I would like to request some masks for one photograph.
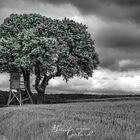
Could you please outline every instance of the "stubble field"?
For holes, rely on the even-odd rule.
[[[4,108],[0,108],[0,139],[6,140],[140,140],[140,101],[120,101],[116,102],[94,102],[82,103],[60,104],[38,105],[24,105],[20,107],[16,106]]]

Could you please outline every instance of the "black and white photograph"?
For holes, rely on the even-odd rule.
[[[140,140],[140,0],[0,0],[0,140]]]

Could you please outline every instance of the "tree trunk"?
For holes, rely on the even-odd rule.
[[[42,81],[43,82],[40,82],[41,80],[42,79],[40,74],[38,70],[37,69],[35,75],[36,73],[35,87],[35,88],[38,94],[37,97],[37,104],[42,104],[43,102],[45,92],[46,86],[48,85],[48,81],[51,80],[47,78],[45,74],[44,73],[44,77]]]
[[[44,99],[45,90],[45,86],[43,89],[39,88],[40,89],[36,91],[38,92],[37,99],[37,104],[42,104]]]
[[[35,88],[38,94],[37,99],[37,104],[42,104],[43,102],[45,92],[46,86],[47,86],[49,81],[53,76],[52,75],[48,76],[44,73],[45,74],[41,75],[41,69],[38,64],[35,68],[35,73],[36,77],[35,82]]]
[[[39,84],[41,85],[36,85],[35,90],[36,88],[37,94],[37,104],[42,104],[44,100],[45,91],[47,84],[48,86],[48,81],[45,85]]]
[[[28,92],[31,96],[32,94],[30,86],[30,71],[28,71],[24,69],[22,69],[22,70],[24,81],[25,88],[26,92]]]

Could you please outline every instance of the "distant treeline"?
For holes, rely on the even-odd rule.
[[[84,94],[80,93],[82,94],[76,93],[70,94],[66,94],[62,93],[64,94],[46,94],[44,95],[44,99],[43,103],[45,104],[56,103],[67,103],[74,102],[91,101],[97,101],[112,100],[110,101],[119,100],[123,100],[127,99],[125,100],[131,99],[128,97],[132,97],[132,99],[136,99],[136,98],[140,97],[140,95],[131,95],[133,94],[125,95],[109,95],[101,94],[103,95],[88,94]],[[9,94],[9,92],[5,91],[0,91],[0,106],[6,105],[7,103],[8,98]],[[33,94],[32,97],[34,103],[36,104],[37,94]],[[23,98],[27,95],[23,92],[22,94]],[[15,100],[13,100],[13,104],[17,104],[17,101]],[[29,103],[28,101],[25,103]]]
[[[128,100],[131,96],[131,100],[132,98],[135,99],[140,97],[140,95],[130,95],[132,94],[128,95],[102,95],[104,94],[100,95],[84,94],[74,93],[76,94],[48,94],[50,95],[46,94],[44,97],[44,103],[65,103],[78,102],[82,102],[86,101],[84,102],[95,101],[103,101],[108,100],[112,101],[119,100],[126,100],[124,99]]]

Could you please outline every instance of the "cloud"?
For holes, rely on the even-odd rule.
[[[81,90],[86,90],[90,88],[92,83],[91,84],[92,80],[90,77],[88,80],[87,80],[83,78],[80,78],[76,77],[72,79],[69,80],[68,83],[65,82],[62,77],[57,77],[59,78],[51,79],[49,83],[49,88],[52,88],[64,90],[72,90],[76,91],[80,90],[83,91]]]
[[[128,70],[126,71],[130,70],[128,71],[133,70],[135,69],[136,70],[140,70],[140,60],[134,59],[135,60],[126,59],[128,60],[123,60],[119,61],[119,63],[118,64],[121,71],[125,71]]]
[[[107,20],[124,21],[129,21],[127,20],[137,23],[137,22],[139,23],[140,4],[139,0],[88,0],[84,1],[78,0],[43,0],[29,0],[35,3],[36,2],[43,2],[44,4],[46,3],[50,3],[54,5],[59,5],[70,4],[77,8],[82,14],[87,15],[96,15]],[[23,0],[26,1],[28,0]]]
[[[10,78],[9,75],[10,74],[4,73],[2,74],[0,74],[0,90],[9,90],[9,79],[10,81],[9,77]]]
[[[3,5],[3,6],[0,7],[0,13],[1,11],[0,19],[0,23],[2,23],[4,19],[4,18],[8,17],[11,13],[16,13],[20,14],[27,13],[38,13],[44,16],[53,18],[57,18],[61,19],[65,17],[69,17],[70,18],[78,21],[81,20],[82,22],[82,16],[81,18],[80,13],[76,8],[69,4],[59,5],[45,4],[41,2],[40,1],[36,2],[21,0],[4,0],[6,1],[2,1]],[[1,6],[1,1],[0,0],[0,4]]]
[[[140,31],[139,27],[131,23],[130,22],[126,24],[115,22],[105,22],[104,20],[103,24],[100,24],[98,29],[95,34],[95,41],[97,48],[97,52],[99,53],[100,63],[101,61],[100,66],[114,70],[120,70],[120,68],[118,64],[119,61],[129,59],[135,59],[140,60],[139,58],[140,46]],[[131,67],[134,69],[137,67]],[[123,69],[126,70],[130,70],[128,69]]]
[[[132,64],[132,60],[126,59],[128,60],[122,60],[119,62],[119,66],[122,67],[128,66],[128,65]]]
[[[124,72],[126,71],[122,72],[115,72],[110,70],[104,69],[102,69],[100,70],[95,73],[94,72],[94,76],[92,80],[93,81],[92,84],[91,90],[95,90],[96,89],[101,90],[105,90],[124,91],[129,92],[127,91],[135,92],[139,92],[140,86],[139,87],[140,81],[140,71],[132,71]]]
[[[116,94],[119,91],[130,92],[134,92],[139,93],[140,87],[140,70],[138,71],[125,71],[117,72],[106,69],[100,69],[97,71],[95,71],[92,78],[89,78],[89,80],[81,79],[77,77],[76,77],[68,82],[68,84],[65,83],[62,79],[63,78],[56,78],[55,81],[50,81],[50,83],[49,88],[65,90],[83,91],[85,92],[88,91],[107,91],[105,90],[112,91],[116,91]],[[54,85],[56,86],[52,86],[53,84],[51,83],[58,83]],[[124,64],[126,62],[120,62]]]
[[[137,23],[137,22],[139,23],[140,4],[140,2],[137,0],[88,0],[84,1],[78,0],[10,0],[12,1],[7,0],[3,1],[1,0],[0,3],[0,8],[2,8],[7,5],[12,6],[17,8],[18,5],[22,7],[21,8],[22,10],[26,3],[28,3],[32,8],[32,5],[37,5],[42,2],[45,7],[48,3],[53,5],[56,6],[67,5],[71,5],[76,8],[82,13],[80,14],[89,15],[95,15],[105,20],[118,21],[129,21]]]
[[[140,44],[140,29],[136,26],[130,23],[126,24],[116,23],[111,23],[109,24],[108,22],[108,26],[105,27],[99,30],[97,34],[98,45],[101,46],[103,46],[107,48],[112,48],[119,49],[127,51],[135,51],[136,48],[138,51]]]

